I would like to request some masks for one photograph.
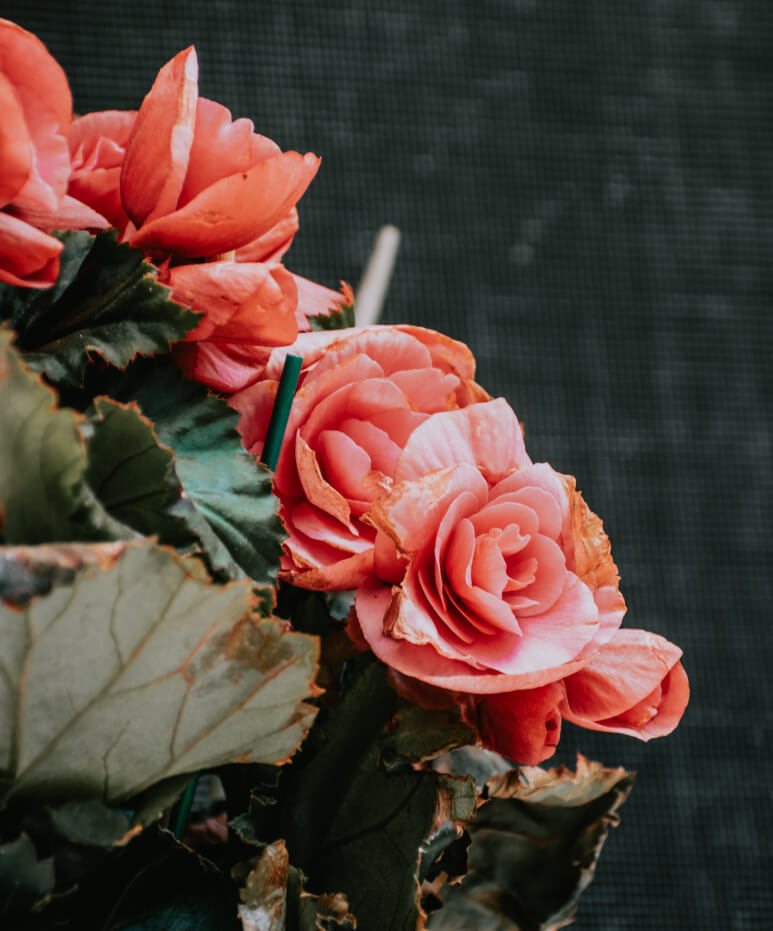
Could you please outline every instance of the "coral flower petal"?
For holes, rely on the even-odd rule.
[[[400,449],[393,441],[385,431],[377,427],[370,421],[349,418],[341,423],[340,428],[346,434],[363,449],[367,452],[373,467],[386,475],[392,475],[399,459]]]
[[[311,566],[299,569],[283,569],[279,575],[280,579],[308,589],[325,591],[348,590],[357,589],[373,577],[373,564],[374,560],[373,549],[361,553],[357,553],[328,565]],[[296,565],[300,565],[296,549],[293,553]]]
[[[230,394],[247,388],[261,377],[270,354],[270,350],[264,347],[243,343],[218,343],[206,341],[190,343],[178,343],[173,350],[175,359],[187,377],[207,385],[215,390]]]
[[[680,721],[689,699],[689,682],[678,656],[681,651],[657,635],[637,630],[620,630],[612,641],[600,649],[587,666],[567,679],[567,700],[561,711],[568,720],[588,729],[625,734],[645,740],[669,734]]]
[[[348,334],[347,338],[329,347],[318,366],[322,371],[335,367],[350,356],[364,354],[379,364],[384,375],[390,375],[397,371],[409,368],[424,370],[431,367],[431,357],[429,351],[417,337],[400,329],[389,327],[368,327],[368,328],[339,331]]]
[[[121,177],[121,195],[126,212],[137,226],[165,216],[176,209],[187,171],[194,130],[198,89],[198,63],[195,48],[191,46],[179,53],[160,70],[138,113],[126,150]]]
[[[293,239],[299,228],[299,221],[297,208],[293,207],[289,212],[265,233],[236,250],[235,257],[237,261],[280,261],[282,257],[290,247]]]
[[[389,535],[401,551],[408,553],[418,553],[434,540],[439,527],[446,525],[457,516],[463,517],[483,501],[487,490],[485,481],[476,470],[465,464],[426,475],[420,480],[394,485],[392,492],[375,501],[367,518],[368,522]],[[456,503],[463,494],[465,499]]]
[[[505,400],[501,399],[473,405],[462,409],[436,414],[415,430],[405,445],[394,477],[398,480],[415,478],[441,468],[460,463],[467,463],[477,466],[488,481],[496,483],[515,468],[531,464],[526,453],[520,426],[514,413]]]
[[[471,523],[467,520],[462,520],[455,529],[445,556],[442,570],[454,595],[466,606],[467,610],[478,616],[487,624],[509,633],[520,633],[520,629],[510,606],[501,599],[501,595],[496,595],[472,583],[472,566],[475,550],[475,534]]]
[[[297,334],[295,319],[295,306],[297,299],[293,276],[281,266],[270,266],[260,263],[242,263],[224,261],[177,266],[170,269],[168,283],[172,289],[173,299],[205,314],[197,327],[186,336],[187,341],[210,339],[229,343],[244,342],[268,347],[292,342]]]
[[[362,483],[371,470],[371,461],[369,455],[347,434],[338,430],[324,430],[317,436],[316,451],[319,463],[326,480],[337,488],[349,500],[367,500],[367,493]]]
[[[487,696],[475,702],[476,722],[484,745],[496,750],[512,761],[524,765],[537,765],[553,755],[558,744],[561,730],[561,717],[559,708],[564,696],[562,683],[552,683],[543,687]]]
[[[356,610],[363,635],[378,658],[399,672],[447,690],[484,694],[537,687],[555,681],[580,669],[584,661],[571,661],[548,667],[539,663],[539,654],[532,669],[512,674],[491,673],[459,660],[451,659],[441,654],[435,646],[410,644],[384,634],[384,620],[393,601],[392,589],[371,579],[360,586],[356,599]]]
[[[229,406],[241,413],[238,429],[244,446],[251,455],[259,458],[263,447],[278,388],[278,382],[274,380],[262,380],[234,395],[229,401]]]
[[[7,77],[0,72],[0,112],[2,116],[0,123],[0,164],[2,168],[0,175],[0,208],[15,198],[22,189],[30,174],[34,152],[25,121],[23,109],[13,86]]]
[[[231,113],[225,106],[206,98],[199,98],[196,105],[194,133],[189,156],[187,171],[179,198],[180,205],[184,205],[207,187],[225,177],[247,171],[257,163],[281,153],[279,146],[267,137],[256,134],[251,120],[242,117],[233,122]]]
[[[491,536],[485,536],[477,537],[471,565],[471,581],[474,586],[484,590],[493,595],[500,597],[507,583],[507,574],[505,560],[496,540]]]
[[[498,529],[504,534],[508,530],[506,541],[508,550],[518,551],[523,548],[531,537],[537,533],[539,528],[539,518],[532,508],[518,502],[500,498],[493,501],[470,518],[477,535]]]
[[[43,288],[51,286],[56,282],[59,272],[59,257],[63,247],[62,242],[40,231],[10,214],[0,213],[0,281],[10,284],[25,287]]]
[[[553,606],[563,591],[566,569],[564,554],[556,542],[538,533],[525,549],[511,560],[515,563],[512,578],[519,578],[517,571],[519,561],[523,559],[536,560],[536,569],[533,582],[523,588],[509,601],[519,618],[543,613]]]
[[[318,170],[319,159],[312,154],[302,155],[296,152],[286,152],[260,162],[247,171],[224,178],[211,185],[179,209],[145,224],[131,237],[131,244],[141,248],[162,250],[189,257],[214,255],[237,249],[270,230],[299,200]]]
[[[429,368],[394,372],[391,376],[391,380],[401,388],[411,403],[416,409],[425,413],[433,413],[439,411],[445,411],[456,406],[455,393],[460,384],[459,378],[451,374],[445,374],[437,369]]]
[[[308,318],[318,316],[329,316],[331,312],[340,310],[344,299],[342,294],[294,273],[293,277],[298,291],[298,304],[296,314],[299,330],[307,332],[310,328]]]
[[[323,511],[311,505],[307,502],[301,501],[291,509],[290,522],[293,527],[308,538],[326,543],[347,553],[357,553],[364,552],[373,546],[373,539],[368,537],[345,531],[340,522],[331,517]]]
[[[315,453],[300,434],[296,434],[295,447],[296,464],[301,485],[309,502],[315,505],[323,511],[334,517],[354,533],[354,528],[350,522],[351,510],[346,498],[335,488],[328,483],[324,477]]]
[[[12,198],[0,197],[0,203],[8,203],[12,199],[15,205],[24,209],[55,210],[66,191],[70,168],[70,160],[66,137],[72,121],[72,100],[66,75],[39,38],[8,20],[0,19],[0,69],[11,87],[16,102],[23,110],[25,129],[17,138],[24,144],[31,141],[32,149],[26,180],[20,189],[16,187],[19,179],[19,155],[26,161],[22,153],[13,152],[13,168],[7,190],[17,188]],[[18,125],[18,107],[12,104],[6,118],[8,99],[7,84],[2,97],[2,123],[8,122],[8,128],[3,127],[2,134],[13,132]]]

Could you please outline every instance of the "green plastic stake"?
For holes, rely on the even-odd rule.
[[[275,470],[278,460],[303,360],[301,356],[289,354],[286,357],[269,424],[260,461],[270,469]]]
[[[185,790],[177,807],[175,821],[173,828],[174,837],[178,840],[182,840],[189,819],[197,785],[200,774],[196,774]]]

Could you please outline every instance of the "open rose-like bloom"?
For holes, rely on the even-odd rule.
[[[275,474],[274,489],[280,501],[280,512],[288,531],[281,577],[301,586],[328,590],[354,588],[373,575],[377,531],[362,519],[378,497],[389,491],[400,469],[401,455],[413,432],[440,411],[454,410],[489,397],[474,381],[474,359],[466,346],[432,331],[410,326],[377,327],[301,334],[290,350],[303,356],[304,364]],[[245,447],[254,455],[260,455],[286,350],[273,351],[262,380],[233,396],[231,404],[242,413],[240,429]],[[504,441],[512,447],[521,442],[519,434]]]
[[[393,490],[373,503],[366,520],[377,530],[376,579],[361,587],[356,599],[357,615],[364,635],[375,654],[400,673],[446,689],[468,693],[497,693],[539,687],[579,670],[619,626],[626,608],[618,587],[618,576],[600,520],[589,511],[570,478],[556,473],[546,464],[532,464],[523,447],[516,417],[503,399],[437,415],[414,431],[404,449]]]
[[[600,520],[588,508],[571,477],[558,474],[545,463],[532,464],[521,444],[508,448],[503,438],[521,435],[515,416],[502,399],[452,412],[438,413],[414,431],[404,447],[392,490],[374,501],[365,519],[376,530],[374,575],[360,586],[349,628],[356,642],[364,642],[391,668],[393,684],[408,698],[428,707],[442,707],[442,700],[460,707],[465,719],[477,729],[484,744],[521,763],[535,764],[551,756],[558,742],[562,718],[586,727],[630,734],[645,739],[670,732],[678,723],[688,698],[687,679],[678,661],[682,651],[655,634],[618,629],[625,611],[616,568]]]
[[[65,73],[37,37],[11,22],[0,18],[0,281],[20,286],[40,288],[52,285],[58,277],[62,243],[43,232],[57,228],[101,228],[107,225],[100,216],[66,194],[70,167],[67,136],[72,120],[72,99]]]

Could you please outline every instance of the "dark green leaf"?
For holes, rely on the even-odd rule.
[[[11,333],[0,330],[0,512],[0,539],[9,544],[111,540],[137,537],[136,533],[111,517],[98,501],[85,479],[87,461],[84,443],[78,431],[83,419],[73,411],[57,409],[55,394],[37,375],[30,371],[10,345]]]
[[[50,811],[51,823],[57,834],[64,839],[73,843],[94,846],[108,847],[122,839],[129,829],[129,820],[123,812],[106,806],[94,798],[86,801],[75,801],[66,803]]]
[[[474,822],[468,828],[472,839],[469,855],[469,871],[460,886],[447,885],[438,891],[444,906],[430,917],[427,927],[435,931],[459,931],[473,927],[482,931],[554,931],[572,921],[580,894],[592,880],[594,869],[610,825],[617,824],[616,811],[632,788],[633,776],[622,769],[606,769],[579,756],[576,774],[563,768],[546,771],[533,766],[491,777],[485,788],[490,800],[481,807]]]
[[[360,931],[413,931],[419,919],[417,876],[420,844],[447,817],[468,817],[475,805],[475,791],[466,780],[457,781],[405,765],[386,771],[382,762],[388,723],[394,714],[396,697],[387,683],[384,668],[361,658],[350,675],[351,681],[343,698],[322,716],[303,748],[302,757],[282,774],[276,803],[265,808],[255,798],[249,814],[255,826],[254,835],[268,841],[272,832],[286,840],[291,861],[307,875],[309,889],[316,893],[340,891],[346,896]]]
[[[475,742],[477,738],[475,731],[462,722],[456,710],[429,711],[406,702],[401,704],[392,721],[389,732],[383,742],[383,756],[386,763],[393,763],[398,761],[419,762],[428,760],[453,748]]]
[[[179,798],[191,781],[191,775],[186,773],[157,782],[141,793],[125,802],[128,808],[133,812],[132,823],[136,825],[148,825],[158,820],[166,809],[170,809]]]
[[[86,479],[102,504],[115,519],[145,535],[158,535],[159,541],[181,548],[196,549],[198,541],[181,517],[172,512],[180,496],[180,484],[175,473],[172,452],[158,443],[152,424],[140,412],[135,404],[123,405],[103,396],[95,400],[87,431],[88,441],[87,449],[88,461]]]
[[[77,572],[71,585],[60,585],[22,610],[0,606],[0,654],[5,660],[0,681],[0,773],[14,780],[7,802],[38,798],[53,800],[100,798],[109,802],[128,798],[161,780],[236,760],[275,763],[290,757],[309,728],[315,711],[301,700],[311,692],[319,645],[312,637],[286,631],[277,620],[257,620],[251,613],[252,597],[248,580],[223,586],[209,584],[198,561],[181,559],[166,550],[146,542],[125,545],[108,566],[87,566]]]
[[[0,919],[5,914],[12,914],[27,907],[54,888],[54,871],[53,860],[49,859],[39,860],[34,845],[25,833],[13,841],[0,845]]]
[[[143,253],[125,244],[118,244],[115,230],[97,234],[69,231],[56,234],[64,243],[59,281],[52,288],[41,291],[0,285],[0,305],[4,319],[9,319],[18,335],[18,343],[31,367],[46,374],[54,384],[76,387],[82,383],[85,367],[91,353],[95,352],[122,369],[137,355],[152,355],[168,352],[172,343],[181,339],[196,326],[199,315],[169,300],[169,289],[157,282],[155,268],[144,260]]]
[[[146,830],[123,847],[114,849],[89,875],[83,878],[75,895],[63,904],[53,902],[41,914],[51,922],[43,927],[96,928],[105,931],[241,931],[237,915],[238,894],[236,885],[210,862],[176,841],[170,832],[154,827]],[[38,925],[29,924],[37,931]]]
[[[342,305],[339,310],[335,310],[328,314],[323,314],[312,316],[308,318],[312,331],[332,330],[352,327],[355,326],[355,319],[354,304],[350,305]]]
[[[175,515],[182,517],[202,542],[214,566],[235,578],[247,574],[258,586],[273,586],[285,533],[277,514],[277,500],[272,493],[272,474],[245,451],[236,428],[240,416],[223,401],[211,395],[199,384],[187,381],[178,371],[148,367],[131,396],[154,425],[159,442],[173,450],[175,470],[185,492],[172,509]]]

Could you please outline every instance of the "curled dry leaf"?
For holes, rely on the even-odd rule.
[[[427,927],[435,931],[459,931],[473,927],[482,931],[555,931],[572,922],[580,895],[593,878],[595,866],[610,825],[617,824],[616,811],[628,795],[634,778],[622,768],[608,769],[579,757],[575,774],[563,767],[548,772],[533,766],[490,777],[484,793],[489,800],[483,802],[468,829],[472,840],[469,853],[469,871],[460,884],[432,890],[443,903],[430,917]]]
[[[353,931],[358,925],[350,913],[346,897],[342,893],[314,895],[303,890],[303,875],[291,865],[284,840],[280,839],[265,847],[260,857],[253,861],[254,867],[248,874],[240,894],[239,916],[245,931],[284,931],[288,926],[303,931]],[[237,875],[244,870],[241,865],[234,870]]]

